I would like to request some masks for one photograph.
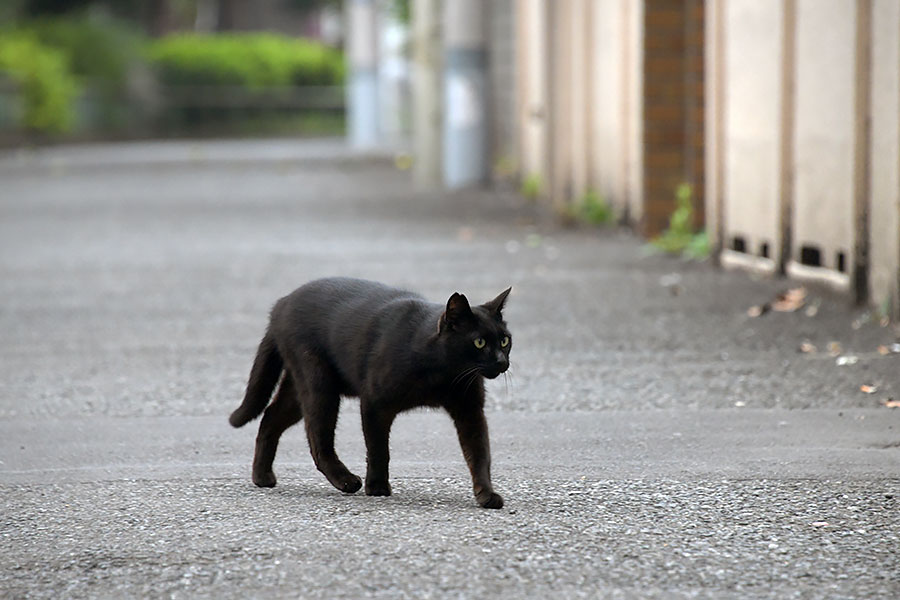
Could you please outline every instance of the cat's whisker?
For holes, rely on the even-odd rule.
[[[471,371],[471,368],[464,370],[460,373],[452,380],[451,385],[455,385],[458,382],[466,375]]]
[[[480,367],[477,366],[466,369],[454,378],[451,385],[455,385],[462,382],[465,378],[474,373],[480,371]]]
[[[481,367],[475,367],[470,370],[471,375],[465,387],[463,393],[464,397],[467,393],[469,388],[478,378],[481,373]]]

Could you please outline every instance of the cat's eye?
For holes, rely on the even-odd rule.
[[[510,342],[510,338],[507,336],[505,336],[501,341],[501,347],[505,347],[504,348],[508,346]]]
[[[475,348],[482,349],[486,346],[486,340],[483,338],[478,337],[474,341]]]

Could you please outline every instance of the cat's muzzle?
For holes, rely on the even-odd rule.
[[[494,379],[508,370],[509,366],[508,358],[495,363],[489,366],[483,367],[481,370],[483,376],[488,379]]]

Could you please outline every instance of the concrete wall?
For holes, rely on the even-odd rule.
[[[895,0],[875,0],[873,4],[872,53],[872,88],[871,119],[872,148],[871,157],[871,279],[872,299],[876,306],[893,305],[893,313],[900,318],[900,43],[897,36],[900,31],[900,3]]]
[[[821,266],[843,273],[849,272],[853,246],[853,172],[854,122],[854,58],[856,15],[854,0],[797,0],[794,177],[794,261],[809,262],[800,254],[803,247],[820,250]],[[844,266],[840,268],[839,255],[844,255]]]
[[[548,199],[563,211],[567,205],[580,201],[588,191],[599,192],[621,216],[639,220],[642,213],[643,181],[642,111],[643,3],[637,0],[517,0],[517,77],[520,95],[518,133],[520,174],[524,177],[534,174],[540,175]]]
[[[515,0],[491,0],[487,5],[489,23],[488,46],[488,65],[491,91],[490,100],[490,152],[493,161],[512,159],[517,144],[516,109],[516,27]]]
[[[644,18],[644,3],[638,0],[623,0],[623,61],[626,71],[623,77],[624,81],[621,88],[624,95],[623,121],[626,125],[622,135],[621,143],[624,148],[625,164],[625,188],[627,196],[624,200],[627,220],[632,223],[640,223],[644,217],[644,180],[645,176],[643,142],[645,125],[643,117],[644,111],[644,73],[642,66],[644,59],[643,51],[645,43]]]
[[[853,293],[856,300],[891,306],[900,317],[900,73],[900,2],[893,0],[515,0],[519,101],[517,122],[520,174],[540,176],[547,196],[560,207],[579,200],[587,189],[597,191],[646,236],[660,231],[673,207],[672,194],[677,181],[692,181],[704,197],[698,200],[723,263],[824,280]]]
[[[724,157],[724,219],[723,245],[727,248],[743,245],[748,253],[758,255],[767,247],[769,257],[776,256],[778,240],[779,188],[779,120],[781,100],[780,82],[782,19],[780,3],[755,0],[732,0],[721,6],[725,33],[722,58],[726,75],[723,83],[725,107],[723,127],[727,134],[727,145]]]
[[[590,96],[591,176],[589,185],[613,205],[620,214],[637,222],[642,216],[642,197],[641,170],[642,164],[641,125],[643,73],[641,67],[642,53],[642,4],[629,0],[598,0],[592,3],[592,12],[590,20],[591,34],[588,41]]]
[[[851,292],[858,302],[870,302],[900,317],[900,97],[900,4],[895,0],[787,0],[763,3],[756,0],[706,0],[710,26],[706,33],[707,81],[707,194],[715,201],[707,202],[707,224],[724,250],[721,255],[722,263],[778,271],[797,277],[820,279]]]
[[[573,0],[557,0],[551,3],[549,12],[550,68],[549,79],[550,169],[548,187],[551,201],[559,207],[570,201],[574,192],[571,177],[573,154],[572,133],[574,98],[582,91],[574,80],[573,57],[575,50],[573,46],[572,17]]]
[[[517,28],[516,39],[518,74],[517,84],[519,103],[517,110],[518,116],[518,160],[520,172],[523,178],[535,176],[546,182],[549,177],[548,150],[549,89],[548,66],[549,39],[548,0],[517,0]]]

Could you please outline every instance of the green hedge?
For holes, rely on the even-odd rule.
[[[342,56],[338,51],[308,40],[297,39],[271,34],[176,34],[151,42],[147,54],[162,83],[172,85],[232,85],[256,90],[270,86],[326,86],[343,84],[344,66]]]
[[[130,67],[135,63],[144,60],[141,54],[145,42],[142,35],[121,23],[103,19],[42,18],[20,24],[18,30],[32,34],[41,44],[57,49],[68,56],[71,70],[78,77],[100,92],[111,94],[121,93],[125,88]]]
[[[30,129],[48,133],[58,133],[70,130],[74,121],[73,103],[78,92],[78,86],[69,69],[67,58],[63,52],[41,45],[34,36],[25,32],[5,31],[0,38],[0,73],[6,74],[19,88],[23,105],[21,124]]]
[[[77,120],[75,106],[81,87],[101,93],[100,115],[107,126],[121,125],[113,119],[120,107],[130,69],[138,61],[149,63],[162,85],[226,85],[264,92],[267,87],[307,86],[340,86],[345,78],[342,53],[315,42],[270,34],[177,34],[149,42],[141,35],[117,23],[83,19],[44,19],[18,23],[14,27],[0,29],[0,77],[12,80],[18,89],[22,126],[49,134],[70,131]],[[162,117],[178,126],[197,122],[258,116],[266,111],[217,109],[204,111],[196,108],[168,110]]]

